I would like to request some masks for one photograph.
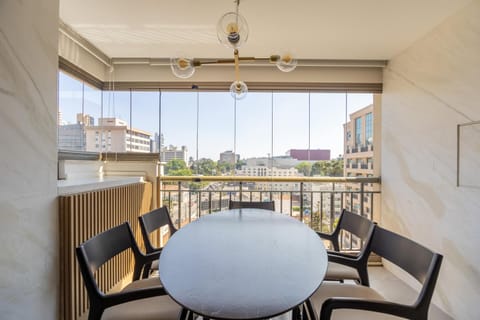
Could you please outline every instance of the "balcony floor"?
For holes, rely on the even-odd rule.
[[[408,285],[383,267],[379,266],[371,266],[368,271],[370,276],[371,287],[374,288],[388,300],[401,302],[410,304],[414,298],[418,297],[418,293]],[[429,319],[442,320],[453,320],[453,318],[448,315],[435,305],[431,304],[429,312]]]

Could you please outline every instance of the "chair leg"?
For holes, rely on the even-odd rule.
[[[297,306],[292,309],[292,320],[302,320],[301,317],[302,319],[301,313],[300,306]]]
[[[190,312],[191,313],[188,309],[184,308],[182,308],[180,313],[179,316],[178,320],[188,320],[190,316]]]
[[[306,308],[307,310],[308,316],[310,320],[316,320],[317,318],[315,311],[311,302],[309,298],[305,303]]]

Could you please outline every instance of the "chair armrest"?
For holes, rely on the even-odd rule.
[[[328,261],[340,264],[358,269],[359,266],[362,265],[360,259],[355,257],[347,257],[335,255],[328,255]]]
[[[354,255],[347,253],[335,251],[329,250],[327,250],[327,255],[330,256],[338,256],[348,258],[357,258],[360,256],[358,255]]]
[[[320,311],[320,320],[329,320],[334,309],[353,309],[371,311],[389,314],[406,318],[412,318],[415,314],[415,308],[411,306],[385,301],[348,298],[328,298],[323,304]]]
[[[149,264],[154,261],[158,259],[160,259],[159,258],[161,251],[161,250],[150,253],[146,253],[148,254],[141,253],[141,254],[138,259],[139,259],[140,264],[143,265]]]
[[[320,232],[316,232],[317,234],[320,238],[332,241],[333,237],[334,239],[334,234],[329,234]]]
[[[103,296],[104,304],[105,306],[109,307],[131,301],[148,298],[158,296],[167,295],[167,293],[163,287],[154,287],[150,288],[145,288],[131,291],[114,293],[112,294],[108,294]]]

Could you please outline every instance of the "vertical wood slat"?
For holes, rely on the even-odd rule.
[[[76,320],[83,316],[88,310],[88,298],[75,256],[75,247],[97,234],[129,220],[138,243],[142,245],[140,230],[138,224],[138,216],[149,211],[152,197],[152,186],[151,182],[147,182],[106,189],[63,196],[59,197],[59,215],[60,285],[60,320]],[[100,288],[106,292],[110,290],[133,271],[133,255],[126,253],[116,257],[101,267],[96,274]]]

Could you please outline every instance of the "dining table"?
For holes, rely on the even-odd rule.
[[[159,272],[160,280],[166,291],[173,299],[187,310],[207,318],[231,320],[244,319],[267,319],[297,309],[320,287],[325,275],[328,262],[325,246],[320,238],[308,225],[289,215],[262,209],[233,209],[205,215],[181,228],[168,241],[161,253],[159,261]]]

